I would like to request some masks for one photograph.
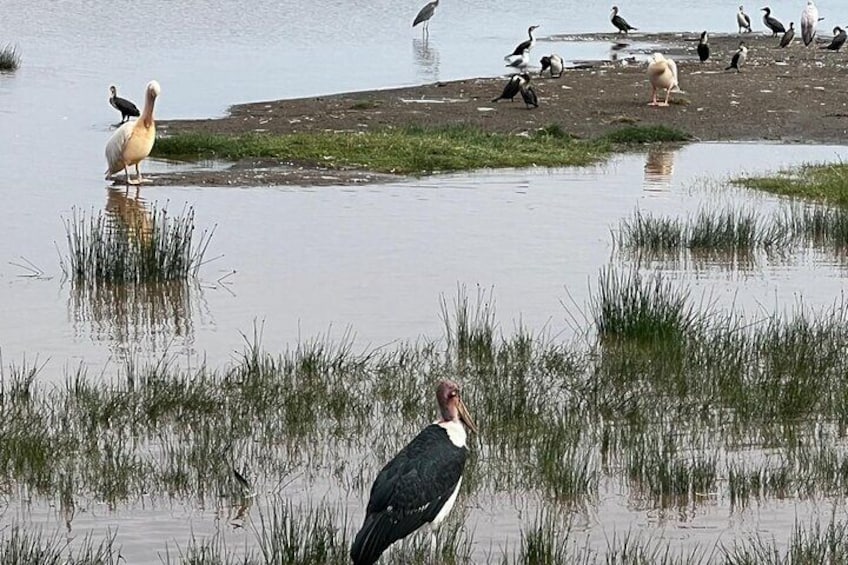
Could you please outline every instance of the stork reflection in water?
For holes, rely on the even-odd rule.
[[[654,148],[648,151],[644,167],[644,179],[643,186],[645,190],[654,191],[670,190],[674,171],[674,159],[676,155],[677,149]]]
[[[413,38],[412,42],[414,61],[418,71],[419,78],[426,80],[439,81],[440,56],[437,47],[432,43],[428,35],[423,38]]]

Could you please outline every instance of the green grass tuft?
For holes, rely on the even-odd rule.
[[[0,48],[0,72],[13,72],[19,68],[22,60],[16,46],[8,44]]]
[[[807,164],[769,176],[757,177],[745,177],[733,181],[743,186],[779,195],[797,197],[816,200],[848,207],[848,164],[838,163],[836,164]]]
[[[594,163],[606,156],[609,150],[605,144],[594,142],[576,142],[553,135],[521,136],[486,132],[477,128],[458,126],[442,128],[415,127],[356,133],[312,132],[286,135],[254,134],[236,136],[187,133],[157,139],[153,156],[189,160],[214,158],[232,160],[247,158],[274,158],[287,162],[308,163],[323,167],[360,169],[383,173],[406,174],[424,174],[442,171],[468,170],[491,167],[578,166]]]
[[[691,139],[690,135],[679,130],[660,125],[656,126],[638,126],[634,125],[621,128],[608,133],[602,137],[606,142],[617,144],[638,144],[672,142],[683,142]]]

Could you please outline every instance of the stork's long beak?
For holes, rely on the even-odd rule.
[[[461,398],[459,398],[457,404],[459,417],[466,427],[476,434],[478,433],[477,428],[472,419],[469,412]]]

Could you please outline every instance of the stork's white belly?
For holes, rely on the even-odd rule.
[[[447,516],[455,504],[462,481],[461,476],[454,490],[450,497],[436,516],[431,523],[431,529],[436,530],[440,524]]]

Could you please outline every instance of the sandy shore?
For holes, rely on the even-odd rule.
[[[480,78],[403,88],[234,105],[225,118],[158,122],[163,135],[185,132],[226,133],[263,132],[277,134],[310,131],[360,131],[416,124],[424,125],[471,124],[493,131],[518,133],[556,124],[579,138],[593,138],[626,124],[663,125],[679,129],[702,141],[770,141],[816,143],[844,143],[848,135],[848,54],[808,48],[797,42],[785,50],[777,48],[777,39],[757,34],[744,34],[749,50],[748,62],[741,73],[725,70],[741,36],[727,35],[711,38],[711,57],[705,64],[698,61],[695,53],[697,34],[642,34],[631,37],[631,45],[616,51],[618,61],[577,62],[559,78],[532,76],[541,107],[529,111],[520,101],[489,102],[502,91],[506,78]],[[655,49],[678,60],[682,94],[672,94],[672,106],[665,108],[647,106],[651,92],[644,63],[633,58]],[[262,184],[276,182],[293,183],[321,180],[323,169],[301,165],[292,168],[282,164],[283,179],[265,162]],[[251,184],[250,163],[240,163],[236,180],[217,174],[213,184]],[[203,181],[178,174],[160,175],[162,184]],[[583,35],[557,38],[570,41],[615,39],[608,35]],[[359,172],[351,182],[380,180]],[[533,60],[544,54],[545,45],[540,42]],[[560,53],[567,59],[567,48]],[[297,169],[310,174],[299,175]]]

